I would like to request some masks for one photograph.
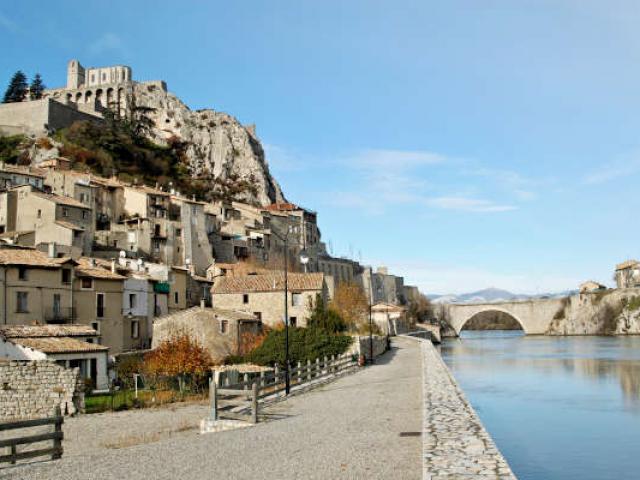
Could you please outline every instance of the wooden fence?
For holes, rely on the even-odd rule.
[[[17,421],[4,423],[0,423],[0,432],[16,430],[40,426],[53,425],[53,431],[45,433],[34,434],[26,436],[3,439],[0,440],[0,449],[5,448],[9,448],[10,454],[0,455],[0,464],[5,463],[15,464],[18,460],[34,458],[44,456],[51,456],[52,460],[61,458],[63,451],[62,442],[63,438],[62,425],[64,420],[59,406],[57,406],[53,417],[38,419]],[[50,440],[53,444],[52,447],[18,452],[18,446],[27,445]]]
[[[250,378],[249,374],[245,374],[242,382],[231,384],[227,378],[222,388],[212,383],[210,387],[211,416],[213,419],[224,418],[249,421],[256,424],[258,420],[258,400],[272,397],[286,390],[286,372],[276,365],[273,371],[267,372],[260,372],[259,377]],[[340,356],[325,357],[322,361],[318,358],[314,362],[308,361],[304,363],[298,362],[297,366],[290,369],[290,388],[296,387],[331,376],[352,368],[358,364],[348,353]],[[249,409],[251,413],[240,413]]]

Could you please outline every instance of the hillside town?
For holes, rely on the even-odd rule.
[[[374,269],[354,260],[330,255],[322,238],[316,212],[286,201],[261,205],[232,201],[200,201],[163,186],[124,182],[115,175],[108,178],[75,169],[72,161],[62,156],[50,156],[27,165],[0,163],[0,254],[1,284],[0,357],[17,360],[49,358],[68,367],[79,367],[83,377],[89,379],[97,390],[109,390],[112,368],[120,355],[149,350],[166,336],[167,326],[191,316],[207,315],[217,337],[228,337],[216,347],[209,341],[210,352],[221,364],[227,355],[238,352],[241,335],[286,323],[293,327],[306,327],[316,296],[328,304],[341,284],[356,284],[363,292],[383,332],[390,333],[389,317],[419,295],[417,288],[404,284],[403,278],[389,273],[385,267]],[[118,110],[125,108],[116,96],[132,89],[131,70],[128,66],[84,70],[76,60],[69,62],[68,88],[45,91],[43,99],[0,105],[0,124],[6,130],[20,131],[44,142],[45,128],[64,128],[90,114],[98,123],[114,96]],[[72,113],[62,120],[37,116],[35,110],[55,111],[62,108]],[[288,270],[288,319],[282,301],[285,263]],[[30,111],[29,117],[17,115],[15,110]]]

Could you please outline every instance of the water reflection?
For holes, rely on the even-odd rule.
[[[636,458],[640,445],[640,337],[530,337],[514,331],[463,332],[462,338],[448,340],[440,347],[443,357],[520,480],[542,479],[547,480],[621,479],[638,478]]]
[[[526,337],[522,332],[512,331],[463,331],[460,339],[446,341],[441,347],[441,352],[451,367],[455,368],[462,363],[467,371],[483,371],[489,363],[494,368],[518,369],[525,367],[548,373],[561,369],[567,373],[585,376],[596,382],[603,382],[617,380],[628,406],[640,409],[640,337]]]

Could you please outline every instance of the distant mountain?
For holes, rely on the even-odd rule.
[[[489,288],[469,293],[461,294],[457,295],[453,294],[443,295],[427,295],[432,302],[437,304],[446,303],[498,303],[508,301],[512,301],[525,300],[535,298],[551,298],[570,295],[576,291],[566,291],[562,292],[533,295],[523,294],[515,294],[506,290],[491,287]]]

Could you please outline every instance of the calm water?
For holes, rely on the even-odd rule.
[[[526,337],[516,332],[463,332],[461,339],[449,339],[440,347],[443,357],[519,479],[532,480],[640,479],[640,337]]]

